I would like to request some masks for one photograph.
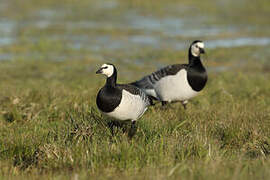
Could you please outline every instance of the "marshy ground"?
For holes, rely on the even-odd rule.
[[[270,173],[270,49],[270,4],[269,0],[217,1],[207,0],[203,2],[186,0],[182,1],[172,0],[167,1],[115,0],[106,1],[38,0],[1,0],[0,5],[0,161],[0,179],[17,179],[60,179],[67,178],[132,179],[270,179]],[[194,39],[202,39],[205,43],[207,55],[202,58],[209,74],[209,80],[205,89],[199,96],[191,100],[186,111],[181,104],[172,104],[164,109],[159,105],[150,108],[138,122],[138,132],[131,141],[120,130],[113,138],[105,124],[108,119],[99,113],[95,104],[96,93],[105,82],[104,77],[96,76],[95,72],[100,65],[106,62],[114,63],[118,67],[119,82],[124,83],[130,82],[167,64],[186,63],[188,46]]]

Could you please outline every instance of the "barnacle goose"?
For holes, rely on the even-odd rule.
[[[137,128],[135,126],[136,120],[140,118],[144,113],[147,109],[148,106],[152,104],[151,100],[143,91],[136,87],[132,85],[128,84],[116,84],[117,78],[117,70],[113,64],[107,63],[102,65],[96,73],[97,74],[104,74],[107,78],[106,83],[99,91],[97,95],[96,102],[98,109],[105,114],[116,119],[121,121],[130,120],[132,121],[131,129]],[[128,135],[133,136],[135,132],[131,132],[134,133]]]
[[[189,99],[195,96],[205,87],[207,80],[207,73],[201,61],[200,55],[205,53],[204,47],[204,43],[200,40],[196,40],[190,45],[188,54],[189,62],[188,64],[178,64],[170,65],[142,78],[142,79],[132,83],[131,84],[136,86],[146,92],[146,94],[155,99],[162,102],[162,106],[170,102],[181,101],[186,110],[186,105]]]

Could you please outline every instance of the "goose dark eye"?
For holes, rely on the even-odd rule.
[[[107,66],[102,69],[107,69],[108,67]]]
[[[198,48],[198,45],[195,45],[196,48]]]

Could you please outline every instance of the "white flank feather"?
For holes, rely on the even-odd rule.
[[[195,91],[194,91],[189,84],[187,78],[187,72],[185,69],[181,69],[176,75],[170,75],[163,78],[158,81],[154,86],[155,89],[158,97],[163,101],[169,101],[167,102],[176,101],[181,101],[189,99],[197,95],[199,93]]]
[[[113,112],[108,113],[104,113],[106,114],[109,116],[110,116],[119,120],[136,120],[140,118],[147,109],[147,105],[145,101],[139,96],[141,95],[136,95],[132,94],[125,90],[123,90],[122,93],[122,98],[120,103],[119,106],[116,107]]]

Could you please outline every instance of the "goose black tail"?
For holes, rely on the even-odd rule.
[[[159,100],[155,98],[156,97],[150,96],[148,94],[148,96],[150,102],[150,106],[154,106],[156,103],[153,102]]]
[[[141,88],[138,82],[139,81],[136,81],[131,83],[129,84],[137,87],[140,88]]]

